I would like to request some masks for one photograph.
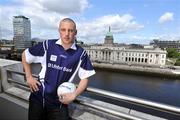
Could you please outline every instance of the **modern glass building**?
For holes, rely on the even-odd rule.
[[[21,16],[14,16],[13,21],[13,29],[14,35],[13,39],[16,51],[17,50],[22,50],[24,49],[32,46],[31,39],[31,26],[29,18],[28,18],[24,16],[20,15]]]

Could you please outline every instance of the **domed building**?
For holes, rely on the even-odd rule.
[[[129,45],[121,44],[114,43],[114,39],[110,28],[109,26],[109,30],[106,35],[104,41],[104,43],[102,44],[87,45],[82,48],[86,49],[87,53],[92,61],[94,62],[101,63],[123,64],[132,65],[153,66],[161,66],[165,65],[167,51],[155,48],[148,48],[144,46],[140,47],[139,48],[139,44],[138,47],[133,47]]]
[[[113,46],[114,45],[114,41],[113,34],[112,35],[111,30],[109,26],[109,30],[106,35],[106,37],[105,35],[104,45]]]

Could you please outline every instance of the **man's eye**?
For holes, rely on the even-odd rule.
[[[60,30],[64,32],[65,30],[66,29],[62,29]]]
[[[74,30],[69,30],[69,32],[74,32]]]

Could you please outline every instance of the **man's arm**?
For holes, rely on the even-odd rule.
[[[76,97],[83,93],[84,91],[87,87],[88,83],[88,79],[85,79],[81,80],[79,84],[77,90],[76,88],[75,95]]]
[[[76,92],[64,94],[62,96],[63,99],[60,99],[61,102],[65,104],[69,104],[70,103],[74,100],[77,98],[75,97],[77,97],[84,92],[84,91],[87,87],[88,83],[88,79],[86,78],[87,79],[82,79],[79,84],[76,90],[74,91]]]
[[[41,85],[38,81],[34,79],[32,75],[31,68],[30,64],[29,64],[26,62],[25,51],[22,53],[22,63],[25,71],[27,82],[28,86],[29,85],[31,92],[40,90],[38,89],[38,85]]]

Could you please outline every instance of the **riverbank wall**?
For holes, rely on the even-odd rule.
[[[97,63],[93,62],[93,67],[94,65],[95,69],[101,69],[110,71],[119,72],[126,73],[130,73],[142,75],[149,75],[154,76],[165,77],[176,78],[180,78],[180,69],[171,69],[167,67],[162,68],[158,67],[140,66],[119,64],[102,63]]]

